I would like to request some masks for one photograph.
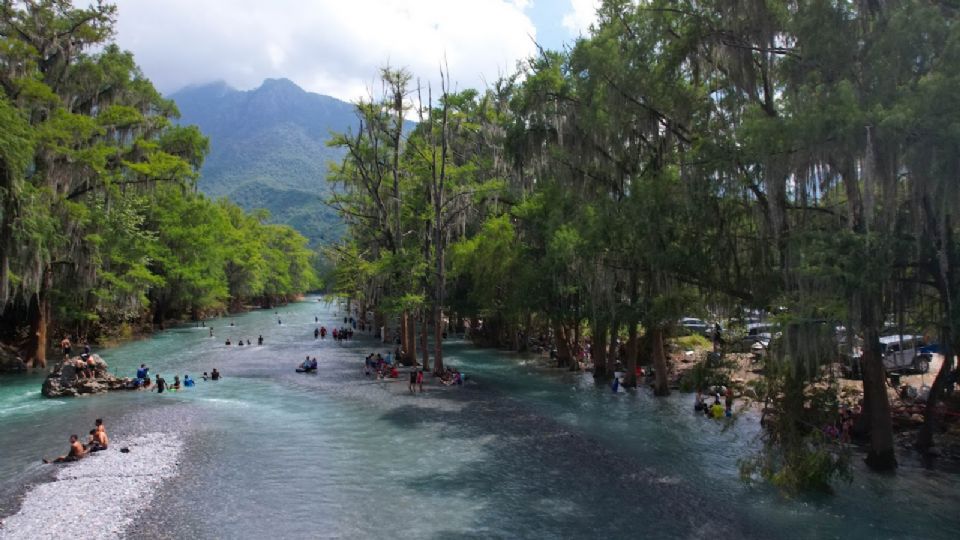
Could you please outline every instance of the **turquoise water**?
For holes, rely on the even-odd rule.
[[[407,395],[405,381],[377,383],[359,372],[363,355],[383,348],[363,337],[343,346],[313,339],[314,316],[329,328],[338,323],[335,307],[311,299],[274,311],[261,311],[213,322],[216,338],[209,338],[207,328],[183,327],[101,352],[114,371],[129,376],[142,361],[171,381],[174,373],[194,376],[217,367],[225,378],[175,393],[126,392],[80,399],[50,400],[39,397],[40,376],[0,377],[0,516],[16,511],[16,496],[30,483],[45,480],[51,468],[40,465],[39,456],[64,452],[69,433],[85,433],[94,418],[104,416],[114,439],[139,432],[166,431],[186,441],[180,476],[164,485],[130,536],[167,537],[515,538],[651,537],[656,538],[958,538],[960,523],[953,506],[960,493],[955,475],[925,470],[907,456],[896,475],[875,475],[859,469],[852,484],[841,484],[833,497],[786,499],[765,486],[746,486],[738,480],[737,459],[756,447],[757,421],[745,416],[729,427],[692,414],[688,394],[658,400],[645,391],[615,394],[594,385],[591,376],[542,368],[538,359],[480,350],[454,340],[447,344],[448,360],[469,375],[464,388],[439,388],[428,382],[426,394]],[[321,369],[316,375],[296,374],[292,368],[308,354],[318,357]],[[225,347],[224,338],[255,340],[262,333],[265,346]]]

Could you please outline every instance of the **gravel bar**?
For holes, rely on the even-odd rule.
[[[121,538],[124,532],[142,510],[148,506],[163,480],[176,476],[183,444],[179,438],[170,434],[150,433],[123,440],[113,440],[109,450],[93,454],[77,462],[51,467],[62,467],[57,473],[54,481],[33,486],[25,494],[19,512],[0,523],[0,539],[72,538],[99,539]],[[119,452],[124,447],[129,448],[129,453]]]

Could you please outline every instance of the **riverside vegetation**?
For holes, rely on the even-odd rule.
[[[209,143],[196,127],[173,124],[178,112],[173,102],[162,97],[141,73],[132,56],[112,43],[117,7],[100,1],[82,9],[65,0],[10,1],[0,1],[0,250],[0,341],[17,345],[26,361],[41,368],[47,364],[47,347],[65,334],[87,340],[119,335],[186,316],[195,320],[249,303],[269,305],[292,298],[315,286],[312,254],[305,239],[289,227],[265,224],[265,212],[246,213],[226,200],[213,201],[196,192],[195,183]]]
[[[626,387],[636,386],[636,366],[652,365],[657,396],[671,392],[666,342],[684,315],[738,317],[746,310],[775,311],[782,338],[775,339],[758,390],[775,418],[756,457],[744,459],[744,473],[762,476],[788,489],[825,489],[847,471],[848,447],[820,429],[836,420],[841,396],[832,367],[842,352],[833,327],[845,326],[847,354],[858,341],[862,347],[863,403],[855,428],[872,469],[889,470],[898,465],[879,336],[888,320],[926,334],[939,343],[945,359],[930,392],[915,446],[928,452],[943,428],[940,403],[947,397],[960,331],[960,244],[958,240],[960,113],[954,105],[960,74],[960,12],[954,2],[819,0],[766,1],[606,0],[590,32],[565,51],[544,51],[486,90],[450,91],[449,73],[442,71],[440,89],[420,84],[405,70],[383,69],[384,94],[358,105],[359,126],[330,142],[347,153],[331,177],[341,190],[329,199],[349,225],[345,240],[330,248],[336,290],[379,318],[397,317],[404,355],[438,371],[443,369],[442,337],[448,326],[469,319],[474,341],[523,351],[532,336],[550,334],[560,366],[573,366],[584,338],[590,339],[595,376],[605,379],[623,361]],[[418,116],[418,126],[406,133],[402,120]]]

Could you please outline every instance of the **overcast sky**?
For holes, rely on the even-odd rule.
[[[239,89],[255,88],[266,78],[286,77],[308,90],[351,101],[368,94],[380,66],[406,67],[422,79],[435,79],[444,55],[458,88],[480,87],[513,70],[516,62],[535,53],[534,39],[546,48],[557,49],[586,33],[599,0],[117,0],[119,11],[117,40],[121,47],[132,51],[144,72],[163,93],[170,93],[188,85],[222,80]]]

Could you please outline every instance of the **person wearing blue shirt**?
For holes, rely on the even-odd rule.
[[[141,364],[140,368],[136,372],[137,385],[142,387],[143,381],[149,377],[148,373],[149,369],[145,364]]]
[[[191,379],[189,375],[185,373],[183,381],[183,385],[186,387],[193,387],[195,383],[193,379]]]

